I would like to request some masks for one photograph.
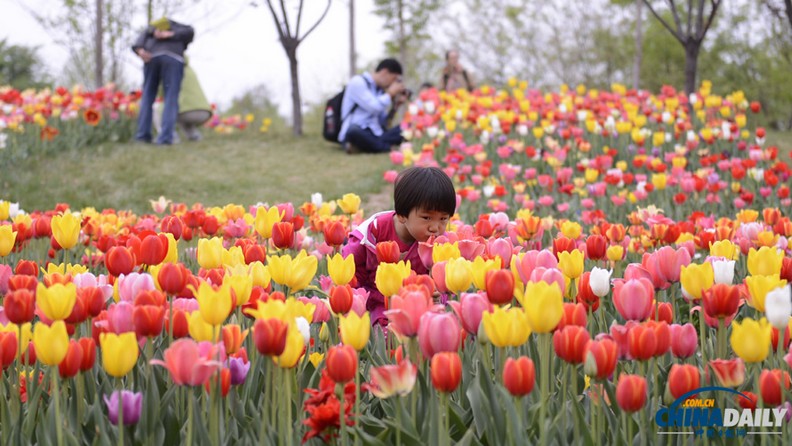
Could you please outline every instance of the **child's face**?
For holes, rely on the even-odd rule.
[[[450,218],[449,214],[438,211],[428,211],[421,209],[412,209],[407,217],[399,216],[399,220],[404,224],[408,232],[415,241],[424,242],[432,235],[436,236],[444,233],[448,222]]]

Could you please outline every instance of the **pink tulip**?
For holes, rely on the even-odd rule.
[[[670,325],[671,341],[671,351],[674,356],[678,358],[686,358],[692,356],[696,351],[698,343],[698,337],[695,327],[689,323],[683,325],[675,324]]]
[[[523,283],[527,283],[529,281],[533,271],[536,267],[553,268],[557,268],[558,262],[554,254],[549,250],[541,250],[543,251],[532,250],[520,255],[515,258],[518,273]]]
[[[330,311],[327,305],[322,300],[317,297],[313,297],[309,298],[304,296],[300,296],[297,300],[306,304],[313,304],[315,307],[315,309],[311,323],[318,323],[327,322],[330,318]]]
[[[177,385],[182,385],[195,386],[204,384],[215,371],[219,370],[222,364],[218,361],[209,358],[200,354],[199,344],[193,340],[184,338],[176,341],[164,352],[164,361],[155,359],[149,362],[153,365],[158,365],[166,367],[169,371],[173,382]]]
[[[514,248],[510,240],[505,238],[497,238],[499,239],[489,240],[486,247],[487,254],[491,257],[499,256],[502,260],[501,268],[507,268],[510,266],[513,253],[514,253]]]
[[[445,271],[446,261],[443,261],[433,265],[431,271],[431,275],[435,283],[437,290],[441,293],[449,293],[445,283]]]
[[[542,281],[548,283],[548,284],[557,283],[562,294],[565,294],[566,285],[563,273],[558,268],[550,268],[538,267],[533,270],[529,281],[534,283]]]
[[[462,333],[457,319],[452,313],[439,313],[427,311],[421,318],[418,333],[418,341],[423,354],[426,359],[431,359],[436,353],[445,352],[457,352],[459,348],[462,338]]]
[[[621,325],[614,323],[610,328],[610,338],[615,341],[618,347],[618,358],[631,360],[632,358],[629,353],[629,331],[635,326],[640,324],[632,320],[628,320],[625,325]]]
[[[424,314],[431,309],[433,304],[431,296],[425,291],[425,287],[405,287],[399,294],[392,296],[389,302],[390,309],[384,312],[391,324],[391,328],[403,336],[413,337],[418,334],[421,318]]]
[[[481,256],[485,249],[485,245],[475,240],[460,240],[458,244],[461,256],[467,260],[472,261],[477,257]]]
[[[668,246],[664,246],[652,254],[658,269],[668,282],[674,283],[679,281],[682,267],[690,265],[691,257],[687,249],[683,248],[679,248],[676,250]]]
[[[654,288],[652,282],[648,279],[642,278],[640,279],[628,279],[630,280],[618,279],[614,280],[613,299],[614,304],[617,310],[624,319],[629,320],[643,321],[647,319],[651,313],[652,306],[652,302],[654,298]]]
[[[153,277],[147,273],[134,273],[134,272],[127,275],[121,275],[118,280],[118,292],[120,300],[129,302],[133,302],[138,293],[142,291],[153,290],[155,289]]]
[[[463,328],[470,334],[474,336],[478,334],[479,327],[484,311],[492,311],[493,307],[484,293],[462,293],[459,302],[453,301],[448,302],[459,319]]]
[[[631,263],[627,265],[624,274],[624,280],[635,279],[639,279],[643,278],[647,279],[651,282],[653,281],[651,273],[644,267],[640,264],[635,263]]]
[[[116,334],[135,331],[135,326],[133,320],[133,311],[134,307],[132,303],[123,300],[110,306],[107,312],[107,326],[109,331]]]
[[[353,299],[352,306],[350,310],[355,313],[359,316],[362,317],[366,311],[366,305],[370,292],[363,288],[359,288],[357,289],[353,289]]]
[[[432,268],[433,264],[433,260],[432,256],[434,243],[434,236],[430,236],[430,238],[425,242],[419,242],[418,249],[418,253],[421,260],[425,267],[428,269]]]

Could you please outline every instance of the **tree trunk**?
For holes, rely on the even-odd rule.
[[[95,79],[96,87],[100,88],[104,85],[103,72],[104,65],[103,58],[103,8],[104,10],[103,0],[96,0],[96,19],[95,42]]]
[[[633,89],[637,91],[640,85],[640,71],[642,60],[642,18],[643,0],[636,0],[636,11],[635,50],[633,72]]]
[[[148,0],[147,5],[147,22],[146,24],[147,26],[151,23],[153,19],[153,1],[155,0]]]
[[[792,25],[792,0],[785,0],[785,11],[791,27]]]
[[[685,91],[688,96],[696,90],[697,60],[699,53],[701,42],[689,38],[685,45],[685,53],[686,57],[685,68]]]
[[[293,109],[292,113],[293,127],[293,132],[294,136],[301,136],[303,133],[301,101],[298,73],[298,64],[296,51],[297,49],[297,43],[285,47],[289,62],[291,79],[292,95],[292,103]]]
[[[349,30],[350,46],[350,78],[357,74],[356,63],[356,57],[355,34],[355,19],[354,4],[355,0],[350,0],[349,11],[349,16],[350,26]]]
[[[406,66],[408,62],[407,59],[407,50],[405,30],[405,22],[403,14],[404,5],[403,4],[403,0],[399,0],[397,3],[398,25],[399,23],[399,34],[398,38],[399,42],[399,53],[400,61],[403,66]]]

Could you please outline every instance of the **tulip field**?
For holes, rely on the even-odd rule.
[[[579,86],[543,92],[513,78],[500,89],[484,85],[472,92],[423,91],[409,106],[401,124],[407,141],[389,155],[393,168],[381,174],[390,183],[405,166],[438,166],[454,180],[458,207],[444,234],[419,243],[420,260],[430,274],[416,275],[387,241],[377,245],[376,288],[386,297],[382,317],[367,305],[369,291],[357,284],[354,258],[341,256],[350,232],[370,216],[356,194],[325,198],[320,190],[304,202],[209,205],[158,200],[145,215],[121,209],[73,209],[66,203],[38,211],[0,196],[0,444],[180,444],[507,445],[792,444],[792,245],[790,148],[767,145],[765,130],[753,124],[762,107],[739,91],[719,96],[706,80],[691,96],[667,86],[659,92],[636,91],[614,84],[608,92]],[[62,90],[54,92],[0,92],[0,137],[7,161],[61,148],[130,139],[139,97],[110,91]],[[252,124],[253,117],[214,120],[220,134]]]

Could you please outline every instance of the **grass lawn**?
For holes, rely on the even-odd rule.
[[[251,131],[234,135],[217,135],[205,130],[206,139],[197,143],[184,143],[168,147],[132,143],[120,144],[106,143],[90,149],[70,150],[66,148],[57,156],[33,157],[5,168],[0,183],[0,198],[18,203],[25,210],[52,209],[57,202],[66,202],[76,209],[84,207],[127,209],[140,213],[151,212],[149,201],[163,195],[176,202],[191,204],[198,202],[211,206],[231,203],[250,205],[259,202],[275,203],[289,201],[298,206],[309,199],[312,193],[321,192],[326,200],[338,198],[345,193],[353,192],[362,196],[368,213],[391,207],[388,184],[382,179],[383,171],[392,168],[388,155],[347,155],[336,145],[325,142],[317,132],[295,139],[286,129],[264,134]]]

